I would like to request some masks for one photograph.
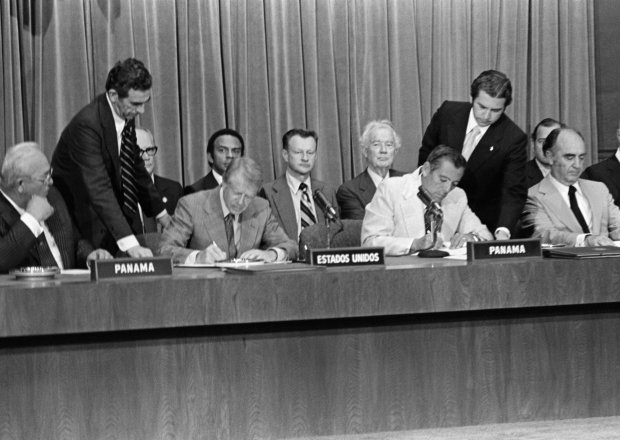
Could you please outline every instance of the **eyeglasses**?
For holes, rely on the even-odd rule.
[[[156,146],[151,146],[144,149],[140,148],[140,155],[142,158],[144,154],[145,154],[152,157],[155,156],[158,150],[158,147]]]

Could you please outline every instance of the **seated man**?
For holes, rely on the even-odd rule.
[[[35,142],[25,142],[8,149],[2,165],[0,180],[0,271],[5,273],[14,268],[25,266],[56,266],[62,269],[86,267],[86,260],[113,258],[108,252],[102,249],[94,250],[89,242],[81,239],[73,224],[65,203],[60,194],[52,185],[51,169],[48,160]]]
[[[544,243],[574,246],[588,246],[613,245],[613,240],[620,240],[620,209],[616,206],[608,189],[603,183],[580,179],[586,153],[585,142],[579,133],[569,128],[557,128],[549,134],[542,148],[551,164],[551,171],[540,183],[529,189],[528,196],[524,211],[524,225],[533,227],[533,237],[541,237]]]
[[[423,165],[412,173],[389,179],[379,186],[373,200],[367,205],[362,227],[362,246],[371,247],[384,247],[386,255],[399,255],[411,253],[430,248],[433,244],[433,238],[424,221],[426,205],[417,195],[421,187],[429,194],[431,199],[440,205],[443,212],[443,223],[438,235],[437,247],[448,246],[454,248],[463,246],[468,241],[489,240],[494,237],[469,208],[465,192],[457,186],[465,171],[466,161],[457,151],[449,147],[441,145],[433,150]]]
[[[608,158],[587,168],[583,173],[581,178],[601,182],[605,184],[612,195],[616,205],[620,207],[620,126],[616,131],[616,138],[618,142],[618,146],[614,154]]]
[[[208,174],[192,184],[185,187],[185,194],[190,194],[198,191],[212,189],[221,184],[223,174],[233,159],[244,155],[244,139],[238,132],[232,129],[225,128],[215,132],[208,140],[207,149],[207,158],[209,166],[211,170]]]
[[[261,198],[255,197],[261,186],[262,180],[260,167],[253,159],[242,157],[233,160],[224,173],[222,185],[211,190],[203,191],[188,195],[180,199],[174,214],[171,225],[164,230],[160,250],[161,255],[171,255],[176,263],[209,263],[238,257],[243,259],[262,260],[268,262],[297,258],[297,244],[289,239],[272,213],[267,201]]]
[[[550,171],[550,164],[548,160],[545,156],[542,148],[545,140],[550,132],[557,128],[564,127],[564,124],[552,118],[545,118],[537,124],[531,135],[531,139],[532,151],[534,156],[526,165],[526,184],[528,189],[532,186],[540,182]]]
[[[155,158],[159,148],[155,145],[153,135],[149,130],[141,128],[135,128],[138,147],[146,169],[161,197],[167,212],[171,215],[173,214],[179,199],[183,194],[183,187],[176,181],[154,174],[155,162]],[[153,232],[157,231],[156,218],[144,216],[143,221],[145,232]]]
[[[396,154],[401,146],[401,141],[390,121],[383,120],[381,121],[372,121],[367,124],[360,139],[362,154],[367,162],[367,168],[353,179],[345,182],[339,188],[336,195],[340,210],[342,219],[363,219],[366,205],[372,200],[378,184],[388,177],[402,176],[404,173],[390,169]]]

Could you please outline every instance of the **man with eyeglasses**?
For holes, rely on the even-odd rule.
[[[209,166],[211,169],[207,175],[190,185],[185,187],[185,194],[190,194],[198,191],[212,189],[216,187],[222,183],[223,174],[233,159],[244,155],[244,140],[240,133],[232,129],[225,128],[214,132],[209,139],[207,145],[207,158]]]
[[[114,254],[120,251],[135,258],[152,256],[152,250],[140,245],[136,237],[143,229],[139,206],[147,216],[155,217],[164,228],[170,221],[170,216],[167,212],[159,194],[146,170],[137,145],[135,131],[135,117],[144,113],[145,106],[151,99],[152,76],[141,61],[130,58],[116,64],[109,72],[106,83],[106,91],[78,112],[63,131],[53,154],[54,179],[68,206],[81,233],[96,246],[102,247]]]
[[[183,196],[183,188],[178,182],[158,175],[154,173],[156,155],[158,151],[158,147],[154,143],[154,139],[152,134],[149,130],[137,127],[136,132],[137,143],[140,150],[140,156],[144,161],[145,167],[160,194],[167,211],[170,215],[174,214],[175,209],[179,198]],[[153,232],[156,230],[155,219],[146,217],[144,223],[146,232]]]
[[[390,121],[386,120],[375,120],[367,124],[360,139],[362,154],[367,163],[367,168],[353,179],[345,182],[340,186],[336,194],[341,213],[341,219],[356,219],[363,220],[366,206],[372,199],[376,191],[377,186],[386,178],[404,175],[403,172],[391,169],[395,157],[401,146],[401,140],[395,131]]]
[[[24,142],[11,147],[7,152],[3,161],[0,176],[0,272],[5,273],[14,268],[28,266],[54,266],[64,269],[86,267],[86,260],[113,258],[108,252],[102,249],[95,250],[87,240],[83,240],[74,226],[62,196],[52,185],[52,171],[47,159],[35,142]]]
[[[313,199],[314,190],[322,192],[334,208],[338,207],[334,189],[326,183],[310,177],[316,160],[318,135],[314,131],[295,128],[285,133],[282,140],[283,144],[282,156],[286,164],[286,172],[275,180],[264,185],[259,195],[268,200],[273,211],[289,237],[297,242],[302,229],[317,223],[325,223],[325,216],[322,210],[315,206]]]

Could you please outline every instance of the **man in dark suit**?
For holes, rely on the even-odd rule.
[[[605,184],[612,195],[616,205],[620,207],[620,146],[619,146],[614,155],[596,164],[592,165],[585,170],[581,177],[584,179],[592,180],[601,182]],[[618,128],[616,134],[619,144],[620,145],[620,128]]]
[[[79,267],[86,267],[86,260],[112,258],[110,254],[103,249],[94,250],[91,244],[82,239],[74,226],[66,206],[60,194],[52,185],[51,171],[48,160],[35,143],[30,142],[19,144],[9,149],[3,161],[0,185],[0,272],[5,273],[14,268],[25,266],[56,266],[63,269]]]
[[[550,171],[551,166],[548,158],[545,157],[543,150],[543,145],[548,134],[556,128],[564,127],[564,124],[552,118],[545,118],[537,124],[531,135],[531,141],[533,157],[526,165],[526,184],[528,188],[540,182]]]
[[[155,145],[153,135],[149,130],[142,128],[136,128],[136,137],[141,156],[144,161],[145,167],[156,187],[161,197],[167,212],[171,215],[173,214],[179,199],[183,196],[183,189],[179,182],[154,174],[155,162],[155,158],[159,148]],[[157,232],[156,221],[153,217],[144,217],[144,222],[145,232]]]
[[[325,214],[313,203],[313,193],[318,190],[323,193],[333,207],[337,207],[337,202],[334,189],[325,183],[310,177],[316,160],[318,136],[314,131],[301,129],[292,129],[283,135],[283,158],[287,165],[285,173],[275,180],[264,185],[259,195],[268,200],[271,208],[289,237],[298,242],[300,232],[303,228],[313,224],[325,222]]]
[[[244,141],[242,136],[237,131],[226,128],[216,131],[210,138],[207,145],[207,157],[211,170],[207,175],[190,185],[185,187],[185,194],[189,194],[203,190],[212,189],[221,184],[223,174],[233,159],[244,155]]]
[[[544,151],[551,164],[551,171],[541,182],[529,189],[524,215],[524,225],[534,227],[534,237],[541,237],[544,243],[572,246],[612,246],[614,240],[620,240],[620,209],[614,204],[612,196],[604,184],[579,178],[582,171],[586,152],[585,142],[579,133],[569,128],[557,128],[549,134],[544,144]]]
[[[367,124],[360,139],[361,152],[367,163],[367,169],[351,180],[344,182],[339,188],[336,195],[342,219],[356,219],[363,220],[366,206],[372,199],[376,191],[378,184],[388,177],[402,176],[404,173],[390,169],[396,154],[401,146],[401,140],[395,131],[390,121],[384,120],[375,120]]]
[[[242,157],[234,159],[224,173],[222,185],[216,188],[187,195],[180,200],[170,226],[164,230],[160,250],[160,254],[172,256],[175,263],[213,263],[221,260],[238,257],[242,259],[261,260],[268,262],[295,258],[297,254],[297,244],[289,239],[274,216],[268,204],[264,199],[255,197],[261,185],[262,178],[260,168],[256,162],[249,158]]]
[[[132,257],[147,257],[153,255],[150,250],[139,245],[135,235],[144,232],[138,206],[149,216],[155,216],[163,227],[171,221],[156,189],[145,168],[136,142],[134,122],[135,117],[144,112],[144,107],[151,97],[151,76],[141,61],[131,58],[117,64],[110,70],[106,83],[106,93],[100,95],[77,114],[62,132],[52,158],[53,177],[69,208],[82,235],[96,246],[103,247],[114,254],[120,250]]]
[[[525,174],[525,166],[527,159],[527,136],[505,113],[506,108],[512,101],[512,87],[509,79],[501,72],[490,70],[481,73],[473,82],[471,86],[472,103],[445,101],[434,115],[424,135],[419,155],[419,166],[423,164],[432,150],[438,145],[443,144],[454,148],[460,152],[468,161],[465,173],[459,185],[466,192],[471,209],[494,234],[496,239],[508,239],[514,231],[525,201],[527,193]]]

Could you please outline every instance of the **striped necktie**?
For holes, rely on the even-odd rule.
[[[135,167],[135,152],[137,148],[134,120],[127,120],[121,136],[120,160],[121,170],[121,185],[123,197],[123,204],[131,213],[138,213],[138,203],[136,179],[134,165]]]
[[[313,212],[310,198],[307,185],[302,182],[299,186],[299,190],[302,192],[300,200],[300,204],[301,224],[302,229],[316,223],[316,218]]]

